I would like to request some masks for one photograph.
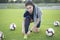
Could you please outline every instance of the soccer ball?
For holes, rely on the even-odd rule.
[[[54,26],[59,26],[59,21],[55,21],[54,24]]]
[[[50,37],[54,35],[54,30],[52,28],[48,28],[46,31],[46,35]]]
[[[10,26],[10,30],[15,30],[16,28],[16,24],[15,23],[11,23]]]
[[[4,35],[2,31],[0,31],[0,40],[3,40],[4,39]]]

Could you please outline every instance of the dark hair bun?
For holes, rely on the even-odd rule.
[[[27,1],[25,4],[25,6],[31,5],[34,6],[34,5],[32,1]]]

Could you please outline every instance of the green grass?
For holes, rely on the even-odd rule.
[[[22,23],[23,19],[24,9],[0,9],[0,31],[4,31],[3,32],[5,36],[4,40],[25,40],[23,38],[23,34],[21,32],[22,27]],[[43,12],[42,17],[42,23],[40,28],[40,32],[39,33],[35,33],[33,31],[29,36],[27,40],[60,40],[60,26],[58,27],[54,27],[53,22],[57,20],[60,21],[60,10],[42,10],[42,14]],[[53,37],[50,37],[46,36],[45,32],[47,28],[49,28],[52,27],[54,29],[55,33]],[[9,27],[11,23],[15,23],[17,26],[16,30],[15,31],[11,31],[10,32]]]

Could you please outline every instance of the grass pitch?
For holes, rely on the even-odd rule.
[[[2,31],[3,32],[5,36],[4,40],[24,40],[22,32],[21,33],[22,27],[22,23],[23,19],[24,9],[0,9],[0,31]],[[60,40],[60,26],[58,27],[54,27],[53,22],[57,20],[60,21],[60,10],[42,10],[42,21],[40,29],[40,31],[41,32],[37,33],[32,32],[29,36],[27,40]],[[45,32],[47,28],[49,28],[52,27],[54,29],[55,33],[53,37],[50,37],[46,36]],[[17,26],[15,31],[11,31],[10,32],[9,27],[11,23],[15,23],[16,25]],[[32,22],[31,26],[33,24]]]

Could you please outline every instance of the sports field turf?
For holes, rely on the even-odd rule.
[[[5,36],[4,40],[25,40],[23,38],[23,34],[21,32],[22,27],[22,23],[23,19],[24,9],[0,9],[0,31],[4,31],[3,32]],[[42,23],[40,28],[40,32],[38,33],[36,33],[32,32],[29,36],[27,40],[60,40],[60,26],[58,27],[54,27],[53,22],[57,20],[60,21],[60,10],[42,10]],[[46,36],[45,32],[47,28],[49,28],[52,27],[54,29],[55,33],[53,37],[50,37]],[[11,23],[15,23],[17,26],[15,31],[11,31],[10,32],[9,27]],[[31,26],[33,24],[32,22]]]

